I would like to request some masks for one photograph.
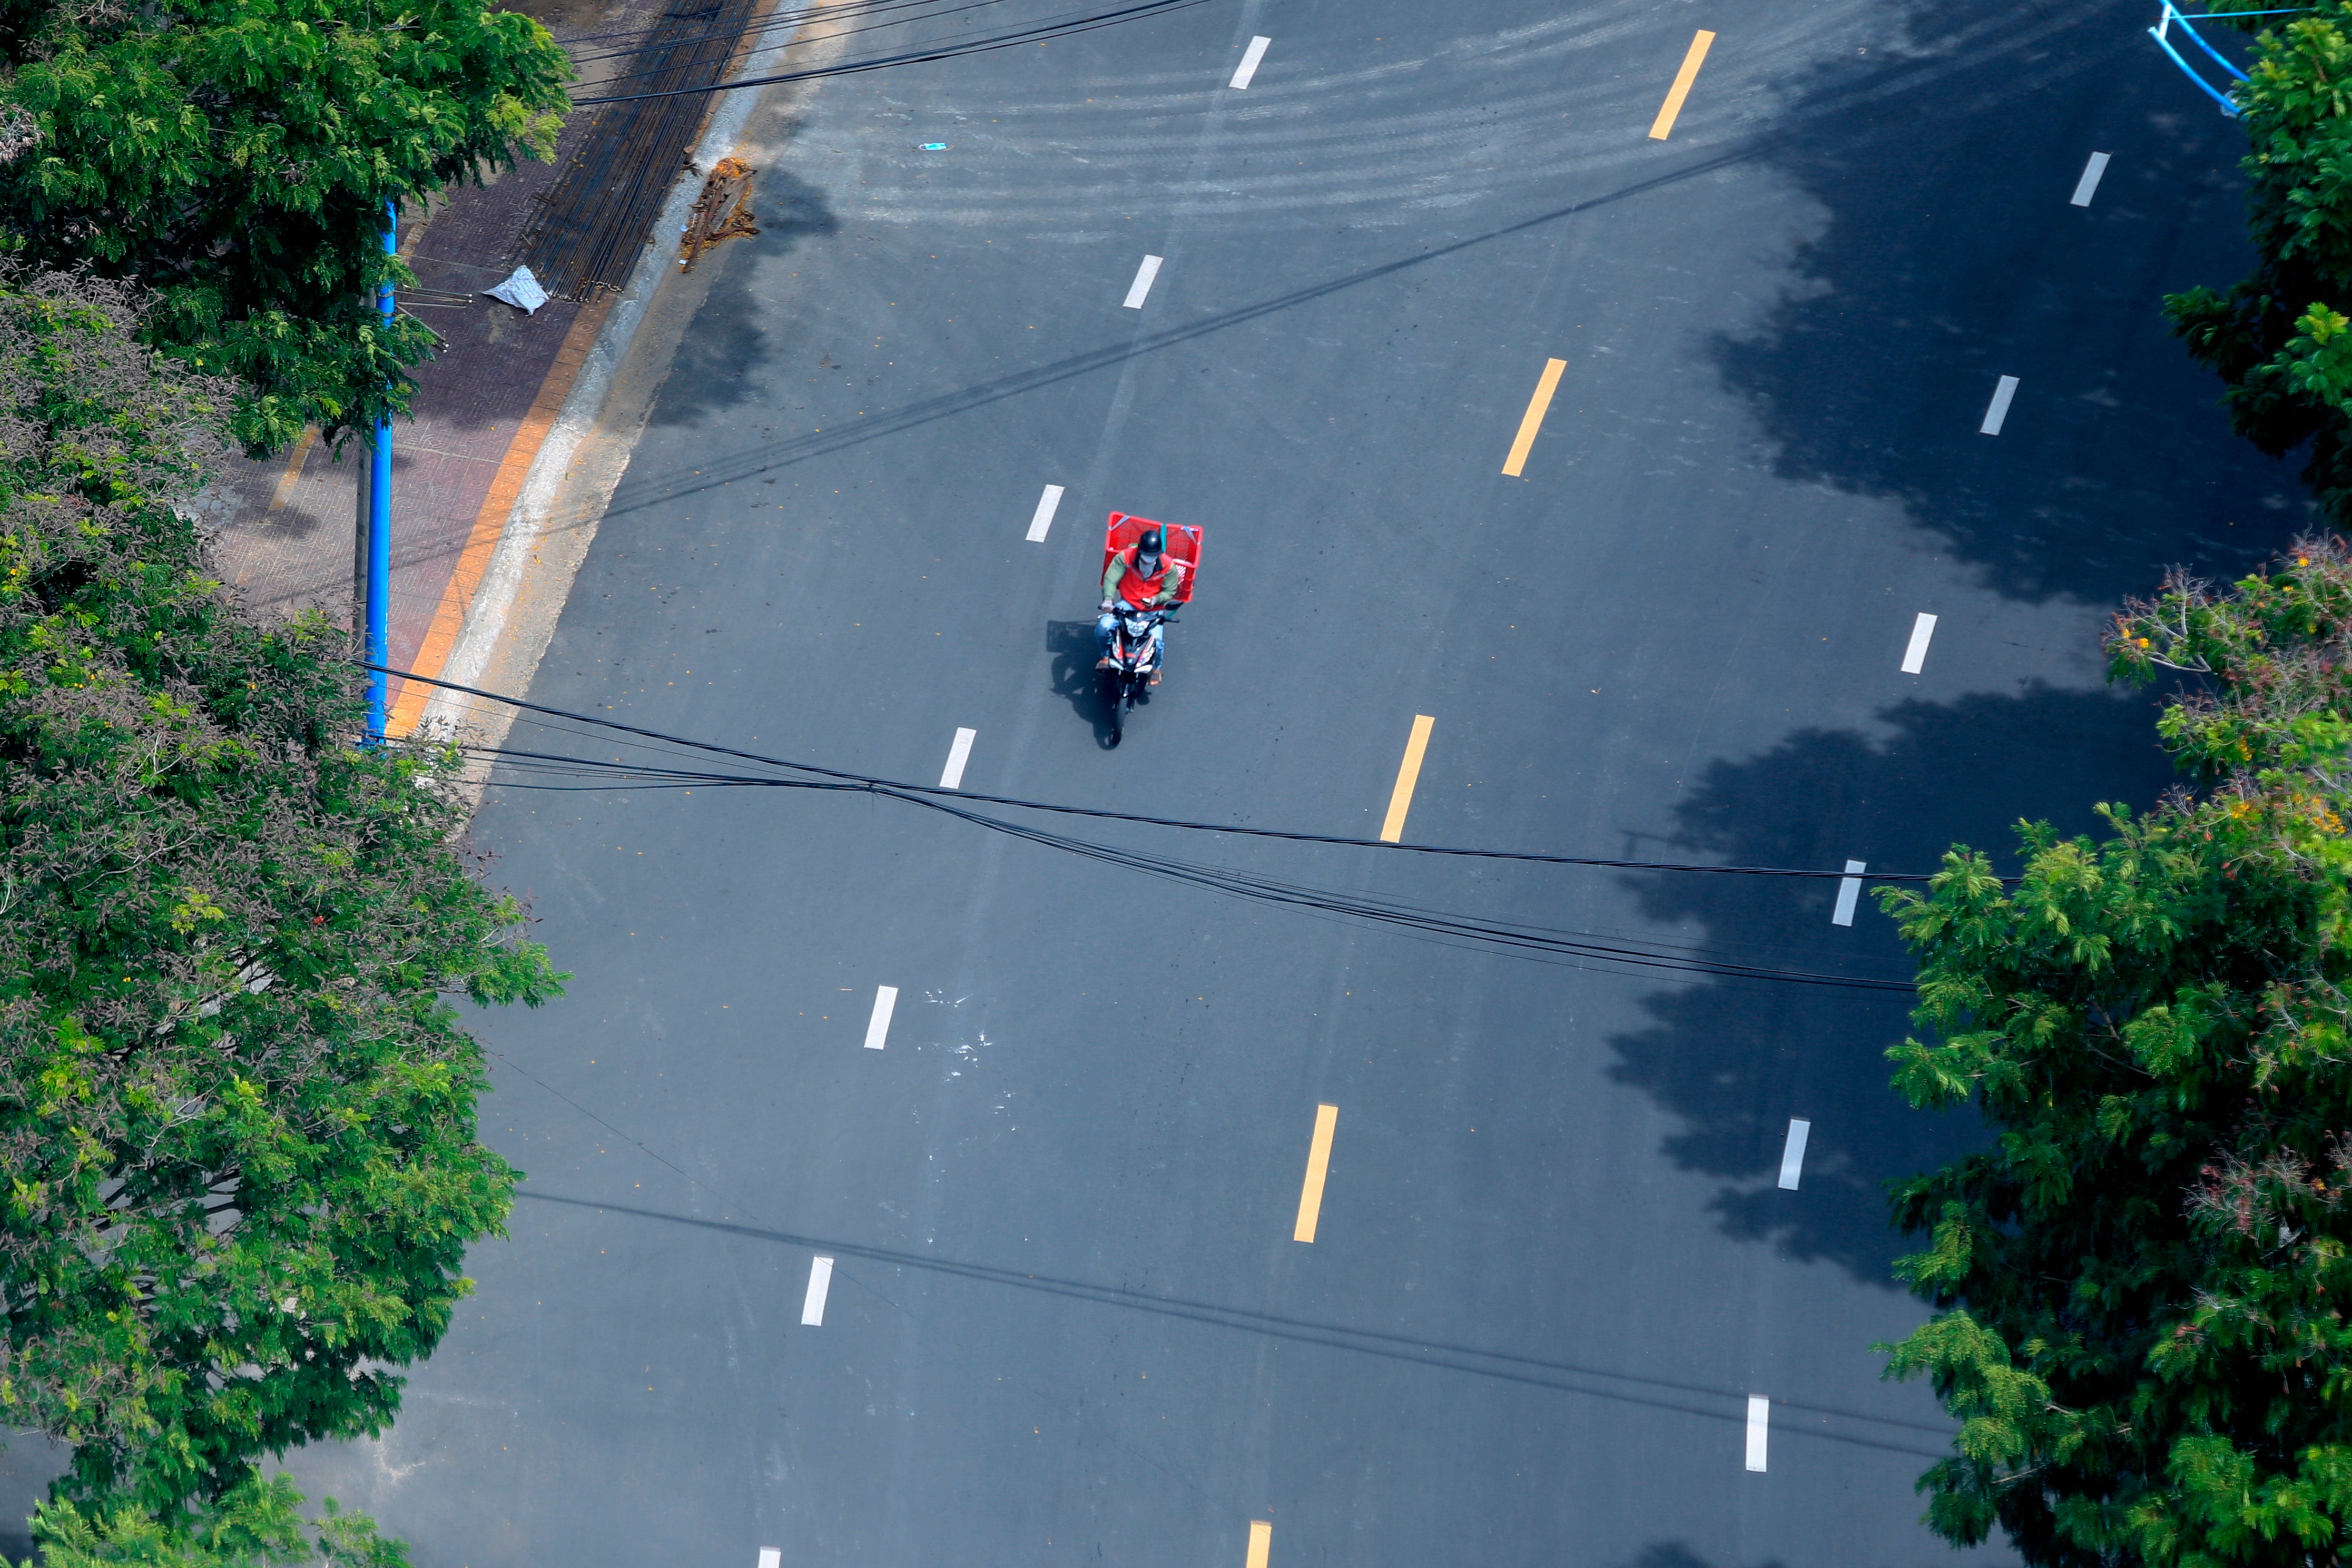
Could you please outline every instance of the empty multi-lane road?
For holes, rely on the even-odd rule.
[[[2115,602],[2179,559],[2226,573],[2282,541],[2304,513],[2291,474],[2239,447],[2155,309],[2161,291],[2237,275],[2240,136],[2157,55],[2129,5],[2053,12],[1961,2],[1226,0],[1049,45],[836,80],[753,123],[762,237],[727,249],[532,687],[539,702],[921,786],[1365,840],[1823,871],[1805,881],[1480,862],[1080,821],[1055,831],[1336,895],[1308,906],[1236,898],[865,795],[772,790],[490,791],[477,827],[574,982],[561,1006],[478,1020],[497,1061],[486,1135],[529,1174],[509,1240],[477,1249],[478,1290],[384,1441],[291,1458],[308,1485],[373,1510],[428,1563],[539,1566],[1542,1564],[1670,1568],[1938,1563],[1911,1486],[1949,1432],[1925,1389],[1881,1383],[1874,1353],[1922,1312],[1891,1283],[1879,1183],[1964,1146],[1974,1128],[1903,1111],[1878,1054],[1904,1030],[1906,961],[1865,888],[2029,815],[2084,831],[2095,800],[2148,800],[2167,780],[2145,702],[2104,687],[2095,638]],[[1198,586],[1160,687],[1112,750],[1090,670],[1103,526],[1114,509],[1205,529]],[[1364,919],[1373,903],[1589,938],[1534,950]],[[523,725],[512,741],[617,757],[619,742]]]

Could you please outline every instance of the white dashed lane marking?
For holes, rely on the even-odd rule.
[[[2071,199],[2071,204],[2080,207],[2089,207],[2101,178],[2110,161],[2110,154],[2095,151],[2090,156]]]
[[[1237,89],[1246,89],[1250,84],[1271,41],[1270,37],[1261,36],[1253,37],[1230,83],[1231,88]]]
[[[1125,308],[1139,309],[1143,305],[1162,264],[1162,257],[1147,254],[1142,261],[1123,303]]]
[[[1980,426],[1980,434],[1996,435],[2000,434],[2019,384],[2019,378],[2012,375],[2001,375],[1999,381]]]
[[[1781,1190],[1799,1190],[1802,1161],[1809,1137],[1810,1121],[1792,1117],[1789,1124],[1779,1176],[1778,1186]]]
[[[879,986],[877,990],[864,1043],[866,1049],[881,1051],[885,1046],[898,992],[895,986]]]
[[[963,727],[957,730],[940,782],[940,789],[959,789],[976,736],[976,729]]]
[[[1921,674],[1937,617],[1934,613],[1921,612],[1916,616],[1915,623],[1901,665],[1902,673],[1915,674]]]
[[[817,1256],[813,1258],[801,1320],[803,1326],[822,1326],[835,1260],[826,1256]]]
[[[1832,920],[1834,925],[1852,926],[1862,885],[1862,876],[1866,869],[1866,862],[1849,860],[1844,862],[1844,874],[1840,882]]]
[[[1057,485],[1046,485],[1044,488],[1025,536],[1028,542],[1041,542],[1045,539],[1064,493],[1064,487]]]

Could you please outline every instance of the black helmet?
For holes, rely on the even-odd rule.
[[[1139,539],[1139,549],[1141,556],[1155,557],[1161,553],[1164,544],[1164,536],[1159,528],[1153,528],[1143,533]]]

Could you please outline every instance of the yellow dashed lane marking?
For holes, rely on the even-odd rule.
[[[1546,363],[1502,469],[1506,476],[1519,477],[1565,367],[1565,361],[1551,358]]]
[[[1716,35],[1700,29],[1696,34],[1649,133],[1650,139],[1667,140]]]
[[[1400,842],[1434,720],[1432,716],[1415,716],[1380,836],[1386,842]]]
[[[1315,1239],[1338,1113],[1338,1106],[1323,1103],[1318,1106],[1294,1236],[1296,1241],[1311,1244]],[[1263,1563],[1254,1536],[1252,1563]],[[1270,1523],[1264,1526],[1270,1534]]]

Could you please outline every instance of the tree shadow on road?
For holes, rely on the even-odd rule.
[[[1720,981],[1654,994],[1643,1001],[1653,1023],[1615,1039],[1613,1077],[1645,1092],[1682,1121],[1664,1150],[1680,1166],[1721,1182],[1712,1206],[1722,1231],[1738,1239],[1769,1242],[1794,1259],[1834,1261],[1863,1281],[1896,1289],[1888,1264],[1906,1247],[1887,1225],[1883,1182],[1931,1167],[1974,1145],[1983,1134],[1973,1113],[1916,1113],[1894,1093],[1884,1052],[1906,1034],[1907,997],[1808,987]],[[1973,695],[1948,705],[1906,701],[1879,715],[1882,734],[1804,730],[1755,758],[1716,761],[1675,810],[1675,856],[1749,865],[1831,866],[1859,859],[1879,873],[1932,872],[1955,841],[1990,852],[2003,870],[2015,869],[2014,821],[2044,819],[2064,833],[2098,831],[2094,802],[2118,800],[2142,810],[2174,780],[2143,696],[2034,687],[2016,696]],[[1836,884],[1755,878],[1646,878],[1632,885],[1650,918],[1718,934],[1771,933],[1788,967],[1832,973],[1908,973],[1909,960],[1890,923],[1865,895],[1851,929],[1831,924]],[[1790,1117],[1812,1123],[1799,1191],[1780,1191],[1776,1181]]]
[[[1624,1564],[1622,1568],[1712,1568],[1683,1542],[1654,1542],[1644,1548],[1639,1555]],[[1759,1568],[1782,1568],[1777,1559],[1759,1566]]]
[[[1762,150],[1767,162],[1818,202],[1819,228],[1796,245],[1788,286],[1759,319],[1717,335],[1713,353],[1727,386],[1750,402],[1781,477],[1895,501],[2006,596],[2108,602],[2147,586],[2176,561],[2234,577],[2283,543],[2309,516],[2294,465],[2265,459],[2225,427],[2217,378],[2190,361],[2160,316],[2161,296],[2201,282],[2226,287],[2251,264],[2242,235],[2242,132],[2184,81],[2143,33],[2153,8],[2143,0],[2100,0],[2054,12],[2022,13],[1981,0],[1913,0],[1849,53],[1804,79]],[[2005,424],[1995,437],[1978,430],[2000,375],[2020,378]],[[2092,151],[2114,155],[2087,208],[2070,202]]]

